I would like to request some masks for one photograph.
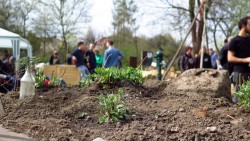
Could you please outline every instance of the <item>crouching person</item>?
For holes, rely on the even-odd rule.
[[[0,88],[0,92],[2,93],[6,93],[13,90],[14,88],[15,78],[9,75],[1,74],[0,75],[0,84],[1,84]]]

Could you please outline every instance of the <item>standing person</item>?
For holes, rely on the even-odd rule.
[[[179,68],[181,71],[182,72],[186,71],[186,70],[194,68],[194,60],[192,56],[192,49],[189,45],[187,48],[186,46],[185,52],[186,53],[182,55],[179,60],[178,63]]]
[[[220,51],[219,58],[220,67],[219,68],[223,70],[228,70],[230,76],[232,74],[233,70],[233,64],[228,62],[228,57],[227,59],[228,55],[228,48],[229,44],[233,37],[234,36],[230,36],[229,38],[224,40],[224,45]]]
[[[213,50],[212,48],[209,49],[209,53],[211,60],[211,64],[213,69],[217,69],[217,55]]]
[[[58,51],[54,50],[52,55],[51,55],[49,64],[52,65],[60,64],[59,58],[58,55]]]
[[[118,49],[114,48],[113,43],[113,41],[109,40],[106,43],[106,45],[107,49],[104,54],[103,65],[104,68],[117,67],[119,67],[119,62],[123,57],[124,59],[124,56]]]
[[[93,74],[95,73],[95,69],[97,65],[96,62],[96,60],[94,50],[95,46],[92,42],[91,44],[90,42],[89,49],[86,53],[87,61],[87,66],[89,70],[90,73]]]
[[[203,66],[201,68],[212,68],[211,58],[207,52],[207,50],[204,46],[203,61]],[[194,61],[195,67],[196,68],[200,68],[200,61],[201,53],[203,51],[200,50],[199,54],[196,54],[195,57]]]
[[[94,49],[95,56],[96,60],[97,67],[102,67],[103,62],[103,58],[101,54],[100,54],[98,49]]]
[[[80,73],[81,78],[84,79],[85,79],[87,74],[89,74],[88,68],[86,66],[84,59],[84,54],[86,51],[86,46],[84,42],[80,41],[78,44],[78,48],[75,49],[70,55],[72,61],[75,62],[76,65]]]
[[[249,49],[250,43],[250,35],[249,37],[250,29],[250,18],[249,16],[245,16],[247,17],[242,18],[238,23],[239,32],[237,36],[233,38],[230,42],[228,50],[228,62],[234,63],[233,64],[233,71],[232,76],[233,82],[235,85],[235,91],[239,91],[239,86],[246,82],[248,79],[249,81],[250,73],[250,69],[249,65],[250,61],[250,47]],[[237,97],[234,96],[233,98],[233,102],[237,103],[238,101]]]

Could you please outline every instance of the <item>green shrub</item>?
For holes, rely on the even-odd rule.
[[[106,96],[102,94],[98,97],[100,108],[101,108],[99,112],[101,115],[98,122],[101,124],[107,122],[116,122],[120,120],[125,120],[129,118],[128,109],[125,105],[126,104],[122,101],[122,97],[123,93],[122,89],[119,89],[118,91],[118,95],[110,94]]]
[[[116,68],[112,67],[107,69],[97,68],[96,67],[95,71],[97,73],[92,75],[93,79],[97,80],[98,84],[102,84],[101,85],[106,87],[107,88],[115,86],[118,83],[116,82],[121,82],[122,80],[127,81],[133,84],[138,86],[142,85],[145,79],[140,71],[134,68],[129,67],[121,69]]]
[[[238,103],[240,107],[246,108],[250,109],[250,81],[245,82],[247,83],[241,85],[240,87],[240,91],[234,93],[234,95],[238,97],[239,102]]]

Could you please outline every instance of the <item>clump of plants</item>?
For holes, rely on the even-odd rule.
[[[56,77],[52,74],[50,79],[48,78],[44,75],[43,76],[43,71],[42,69],[38,69],[36,74],[35,77],[35,86],[36,88],[43,87],[57,87],[61,85],[62,79],[63,78],[58,78]]]
[[[35,77],[35,87],[37,88],[45,85],[46,76],[44,75],[43,74],[43,69],[38,69],[36,74]]]
[[[114,87],[119,82],[123,81],[127,81],[134,85],[139,86],[141,86],[143,83],[145,79],[142,74],[138,69],[130,67],[120,69],[113,67],[106,69],[100,68],[96,68],[95,71],[96,73],[91,75],[91,79],[95,80],[99,85],[106,89],[112,87]],[[89,80],[80,80],[83,82],[80,82],[80,86],[83,86],[90,85]]]
[[[23,57],[17,60],[16,62],[18,70],[25,68],[26,69],[29,71],[31,71],[33,66],[37,63],[39,62],[39,58],[37,57],[32,57],[26,56],[28,57]]]
[[[113,123],[118,121],[121,120],[128,120],[130,116],[129,115],[128,109],[125,104],[123,100],[122,101],[123,91],[122,89],[119,89],[117,95],[113,94],[104,95],[104,94],[99,95],[98,99],[99,101],[100,108],[99,112],[101,115],[98,122],[101,124],[104,123],[109,122]]]
[[[234,93],[234,95],[238,97],[238,103],[240,107],[250,109],[250,81],[245,82],[247,83],[241,85],[240,87],[240,91]]]
[[[81,79],[79,82],[79,86],[82,87],[88,86],[92,84],[93,80],[92,81],[91,75],[87,75],[86,79]]]

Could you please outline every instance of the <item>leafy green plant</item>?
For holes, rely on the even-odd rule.
[[[234,93],[234,95],[238,97],[239,102],[238,103],[240,107],[246,108],[250,109],[250,81],[245,82],[247,83],[241,85],[240,87],[240,91]]]
[[[50,88],[51,87],[56,87],[61,85],[62,79],[63,78],[57,78],[53,75],[52,75],[50,80],[48,84]]]
[[[32,57],[26,56],[28,57],[23,57],[19,59],[16,61],[18,68],[19,69],[25,67],[25,69],[26,69],[30,70],[35,63],[39,62],[39,58],[37,57]]]
[[[122,80],[130,82],[134,85],[142,85],[145,79],[140,71],[134,68],[129,67],[121,69],[116,68],[112,67],[111,68],[105,69],[99,68],[95,69],[96,74],[92,75],[93,78],[97,80],[99,84],[101,84],[104,88],[104,85],[106,89],[107,88],[115,86],[117,83],[118,82],[122,81]]]
[[[85,79],[80,80],[79,85],[81,87],[83,87],[91,85],[93,81],[91,81],[93,80],[89,78],[91,77],[90,75],[88,79],[88,77]]]
[[[36,74],[35,77],[35,87],[37,88],[46,86],[47,87],[56,87],[61,85],[62,79],[63,78],[56,78],[52,73],[51,79],[50,77],[50,81],[48,78],[47,80],[45,75],[43,75],[43,70],[41,69],[39,69]]]
[[[125,120],[129,118],[128,108],[126,106],[122,99],[123,94],[123,90],[121,89],[119,89],[117,95],[111,94],[109,94],[106,96],[102,94],[98,97],[100,108],[101,108],[99,112],[101,115],[98,122],[101,124],[107,122],[116,122],[120,120]]]
[[[46,76],[44,75],[43,74],[43,70],[42,69],[38,69],[36,74],[34,78],[35,78],[35,86],[36,88],[41,87],[45,85]]]

